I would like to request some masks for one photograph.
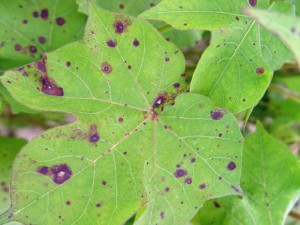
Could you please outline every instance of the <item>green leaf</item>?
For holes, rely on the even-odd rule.
[[[236,17],[243,18],[247,17],[241,12],[241,8],[250,5],[245,1],[240,1],[232,0],[228,1],[220,0],[215,0],[214,2],[203,0],[191,0],[187,1],[175,0],[162,0],[159,5],[139,15],[140,18],[158,20],[162,20],[178,29],[184,30],[197,28],[205,30],[211,30],[218,29],[222,27],[227,27],[233,24],[236,24],[237,20]]]
[[[19,72],[9,71],[2,77],[1,81],[17,100],[38,110],[68,112],[78,117],[75,123],[49,130],[29,143],[15,161],[12,177],[13,192],[12,206],[10,210],[0,217],[0,222],[12,220],[37,224],[122,224],[146,204],[147,208],[135,224],[161,223],[184,225],[191,219],[201,205],[208,199],[238,193],[241,164],[242,137],[234,116],[225,110],[217,107],[208,98],[195,94],[178,94],[185,91],[184,79],[181,75],[184,71],[184,56],[173,44],[166,42],[149,23],[123,15],[116,15],[91,6],[90,15],[86,29],[84,41],[70,44],[50,54],[37,64],[41,74],[35,66],[24,69],[28,76],[21,76]],[[123,31],[119,27],[119,23],[123,24]]]
[[[22,139],[4,137],[0,137],[0,163],[0,182],[1,186],[0,191],[0,213],[2,213],[9,209],[10,205],[10,194],[9,196],[10,177],[9,179],[11,167],[16,155],[24,145],[25,145],[26,141]]]
[[[284,1],[291,3],[289,4],[293,4],[296,8],[296,13],[299,17],[300,13],[300,1],[296,0],[286,0]]]
[[[300,18],[292,15],[287,15],[275,12],[263,10],[255,9],[245,9],[245,13],[253,17],[257,22],[280,38],[293,52],[299,63],[300,63],[300,50],[299,52],[300,46]]]
[[[3,101],[6,100],[7,104],[8,102],[10,106],[13,113],[16,114],[20,113],[22,112],[31,114],[36,113],[38,112],[29,108],[23,105],[16,101],[5,88],[1,82],[0,85],[0,93],[3,97]]]
[[[235,113],[240,112],[257,104],[264,94],[269,84],[272,77],[272,70],[280,68],[285,61],[290,57],[290,52],[274,35],[258,26],[253,20],[246,16],[242,15],[241,8],[249,5],[248,1],[230,1],[216,0],[213,5],[211,2],[202,0],[184,1],[177,0],[173,1],[166,0],[161,2],[158,6],[140,15],[140,18],[161,19],[180,29],[207,29],[211,30],[223,28],[226,32],[217,39],[213,41],[210,47],[206,49],[201,58],[193,77],[191,84],[191,92],[199,93],[208,96],[214,100],[218,106],[227,108]],[[292,13],[293,9],[291,5],[283,2],[275,2],[272,7],[276,10],[288,13]],[[269,5],[269,0],[258,1],[255,7],[267,8]]]
[[[0,28],[1,32],[0,37],[0,71],[1,71],[21,66],[39,59],[42,53],[51,51],[60,47],[70,42],[80,39],[82,36],[84,25],[86,21],[86,16],[77,12],[77,4],[72,0],[65,0],[47,1],[39,0],[33,1],[29,0],[17,1],[12,1],[0,0]]]
[[[136,16],[145,11],[149,9],[160,2],[160,0],[137,0],[133,1],[131,0],[112,0],[108,1],[98,0],[92,0],[89,2],[91,2],[98,7],[114,12],[131,15],[132,16]],[[87,0],[76,0],[76,1],[79,6],[79,11],[88,14],[88,5]]]
[[[300,173],[299,166],[295,157],[288,147],[270,135],[265,131],[260,123],[258,123],[256,132],[245,139],[243,158],[243,164],[241,180],[241,184],[242,188],[245,192],[243,198],[229,197],[214,200],[206,203],[194,220],[194,224],[209,225],[223,225],[227,224],[234,225],[238,224],[249,225],[258,224],[269,225],[281,225],[285,221],[287,214],[294,204],[300,194]]]
[[[154,6],[160,2],[160,0],[134,0],[136,1],[128,0],[112,0],[108,1],[98,0],[92,0],[93,3],[99,7],[113,12],[131,15],[132,16],[136,16],[149,9]],[[175,43],[178,47],[182,47],[191,46],[195,45],[197,41],[201,39],[201,31],[197,30],[193,30],[183,31],[175,29],[171,27],[167,27],[170,28],[166,31],[161,32],[166,39]],[[79,5],[79,11],[83,12],[87,14],[87,0],[76,0]],[[153,25],[160,30],[160,28],[164,28],[166,24],[162,22],[156,22],[158,21],[154,22],[153,21]]]

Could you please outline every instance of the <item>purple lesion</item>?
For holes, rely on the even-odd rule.
[[[70,167],[66,164],[57,164],[50,167],[44,166],[38,167],[36,171],[40,174],[44,176],[48,176],[52,177],[53,182],[60,185],[64,183],[71,178],[72,174],[72,171]]]
[[[88,138],[89,140],[89,142],[93,143],[93,144],[98,142],[100,140],[100,136],[96,125],[94,124],[90,126]]]
[[[41,84],[42,82],[42,87],[41,89],[44,94],[55,96],[64,96],[64,92],[62,87],[60,87],[51,79],[47,76],[43,76],[40,78]]]

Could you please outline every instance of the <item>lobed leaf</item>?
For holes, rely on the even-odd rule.
[[[79,39],[82,38],[83,29],[86,21],[86,16],[77,12],[77,4],[72,0],[65,0],[47,1],[39,0],[33,1],[29,0],[17,1],[11,1],[1,0],[0,3],[0,60],[0,71],[2,71],[20,66],[38,60],[42,53],[54,50],[66,44]]]
[[[0,222],[15,220],[26,223],[43,224],[122,224],[141,208],[148,207],[135,224],[159,223],[164,224],[186,224],[207,199],[241,193],[239,183],[241,160],[242,137],[235,118],[224,109],[216,107],[210,99],[196,94],[179,94],[185,90],[184,59],[182,54],[173,44],[166,42],[149,23],[123,15],[109,13],[91,5],[84,40],[70,44],[44,57],[41,61],[26,67],[21,71],[9,71],[0,79],[14,98],[26,105],[38,110],[59,111],[74,114],[77,118],[77,122],[46,131],[27,145],[18,156],[15,162],[12,177],[12,208],[0,217]]]
[[[241,198],[233,196],[214,200],[207,202],[195,219],[193,224],[210,225],[236,224],[251,225],[258,225],[262,224],[267,225],[279,225],[283,224],[289,211],[294,205],[300,194],[300,180],[299,165],[295,157],[287,146],[270,135],[264,130],[262,125],[258,122],[256,132],[245,139],[241,183],[245,195]]]

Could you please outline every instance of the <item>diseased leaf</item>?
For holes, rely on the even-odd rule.
[[[272,70],[280,68],[285,61],[290,57],[290,52],[274,35],[258,26],[253,20],[242,15],[241,8],[248,6],[267,8],[270,2],[266,0],[258,1],[229,1],[217,0],[212,2],[203,0],[183,1],[177,0],[173,1],[165,0],[156,7],[140,15],[140,18],[161,19],[180,29],[207,29],[211,30],[223,28],[226,32],[217,39],[213,41],[211,45],[204,53],[201,58],[193,77],[191,84],[191,92],[199,93],[208,96],[214,100],[218,106],[227,108],[235,113],[239,112],[256,105],[264,94],[269,84],[272,77]],[[290,4],[279,2],[275,2],[273,6],[274,10],[282,11],[286,13],[292,13],[293,9]]]
[[[159,0],[134,0],[136,1],[128,0],[112,0],[108,1],[96,0],[92,0],[89,2],[91,2],[98,7],[114,12],[131,15],[132,16],[136,16],[145,11],[156,5],[161,1]],[[76,1],[79,6],[79,11],[88,14],[88,1],[86,0],[76,0]]]
[[[10,180],[9,175],[10,177],[10,172],[13,161],[18,151],[25,145],[26,141],[21,139],[5,137],[0,137],[0,185],[1,183],[0,192],[0,213],[2,213],[9,209],[10,205],[10,197],[9,192]]]
[[[86,16],[77,12],[77,4],[72,0],[66,0],[46,1],[40,0],[32,1],[28,0],[18,1],[12,1],[0,0],[0,7],[0,71],[18,67],[31,62],[38,60],[43,52],[48,52],[56,49],[70,42],[77,40],[81,38],[86,20]]]
[[[90,15],[86,29],[84,41],[70,44],[46,56],[34,66],[24,68],[22,72],[14,71],[7,72],[1,80],[6,87],[16,99],[26,105],[38,110],[67,112],[77,116],[77,122],[46,131],[27,145],[15,161],[12,177],[12,208],[0,217],[0,222],[15,220],[26,223],[43,224],[122,224],[140,209],[147,206],[146,211],[137,219],[136,224],[172,224],[185,225],[193,216],[201,205],[208,199],[233,194],[240,194],[239,182],[241,163],[242,136],[239,130],[236,119],[227,110],[216,107],[210,99],[196,94],[179,94],[185,90],[184,64],[183,55],[174,45],[165,41],[153,27],[146,22],[123,15],[116,15],[91,6]],[[29,76],[22,76],[25,71]]]
[[[296,56],[298,63],[300,63],[300,50],[299,52],[300,46],[300,18],[292,15],[287,15],[275,12],[263,10],[255,9],[245,9],[245,13],[253,17],[259,23],[263,26],[268,30],[272,32],[282,40],[286,43]]]
[[[213,200],[206,203],[195,219],[193,224],[210,225],[235,225],[239,224],[248,225],[279,225],[283,224],[289,211],[293,206],[300,194],[300,174],[299,165],[296,159],[288,147],[270,135],[265,131],[260,123],[258,123],[256,132],[246,138],[243,153],[243,161],[241,181],[241,185],[244,192],[243,198],[239,198],[234,196]]]
[[[175,0],[162,0],[160,4],[145,12],[138,16],[141,18],[147,19],[162,20],[178,29],[184,30],[189,29],[193,29],[197,28],[205,30],[211,30],[218,29],[222,27],[227,27],[233,24],[236,24],[236,17],[240,18],[244,18],[248,17],[241,12],[241,8],[244,7],[249,6],[248,1],[244,1],[228,0],[230,1],[218,0],[211,1],[203,0],[191,0],[187,1]]]
[[[134,0],[136,1],[128,0],[112,0],[108,1],[98,0],[91,0],[94,4],[104,9],[114,12],[131,15],[132,16],[136,16],[156,5],[161,1],[159,0]],[[165,31],[160,31],[167,40],[171,41],[177,45],[177,47],[182,47],[191,46],[195,45],[197,41],[201,39],[201,31],[197,30],[191,30],[183,31],[175,29],[171,27],[168,27],[169,29]],[[79,5],[79,11],[87,13],[87,0],[76,0]],[[154,21],[156,22],[151,23],[160,30],[166,26],[166,24],[162,22]]]

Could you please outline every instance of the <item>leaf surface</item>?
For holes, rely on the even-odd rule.
[[[239,224],[248,225],[279,225],[283,224],[289,211],[293,206],[300,194],[300,180],[299,165],[295,157],[287,146],[268,134],[259,122],[256,132],[245,139],[242,173],[241,180],[241,186],[245,193],[244,198],[239,198],[234,196],[213,200],[206,203],[195,219],[193,224],[209,225],[221,225],[230,224],[235,225]]]
[[[15,162],[12,177],[12,208],[0,217],[0,222],[14,219],[25,223],[44,224],[122,224],[141,208],[147,206],[146,210],[135,224],[156,224],[186,224],[206,200],[215,197],[239,193],[239,181],[241,166],[242,137],[235,118],[224,109],[218,108],[208,98],[195,94],[178,94],[185,91],[184,62],[183,54],[172,44],[165,41],[149,23],[123,15],[112,14],[91,5],[84,41],[70,44],[44,57],[42,61],[18,71],[7,72],[1,80],[14,98],[26,105],[38,110],[67,112],[77,116],[77,122],[68,125],[48,130],[25,147]],[[22,76],[25,71],[29,76]]]
[[[97,0],[91,0],[94,4],[104,9],[114,12],[131,15],[132,16],[136,16],[158,4],[162,0],[134,0],[136,1],[128,0],[113,0],[109,1]],[[177,47],[181,48],[182,47],[191,46],[195,45],[197,41],[201,39],[201,30],[189,30],[183,31],[175,29],[171,27],[167,27],[165,23],[157,21],[153,21],[152,23],[156,28],[160,30],[166,28],[168,29],[161,32],[166,39],[167,40],[175,43]],[[79,11],[86,13],[88,8],[86,0],[76,0],[79,5]]]
[[[12,1],[0,0],[0,7],[0,71],[17,67],[38,60],[42,53],[54,50],[68,43],[82,38],[83,31],[86,20],[86,16],[77,12],[77,4],[72,0],[61,0],[47,1],[39,0],[33,1],[29,0],[17,1]]]
[[[224,34],[212,42],[211,46],[206,49],[199,62],[191,83],[191,92],[199,93],[207,96],[213,99],[218,106],[227,108],[235,113],[242,111],[255,105],[264,94],[269,84],[272,77],[272,71],[280,68],[285,61],[290,57],[290,52],[274,35],[263,29],[247,16],[243,16],[241,9],[253,5],[253,7],[265,8],[269,8],[269,1],[242,1],[233,0],[229,1],[216,0],[212,2],[208,1],[187,1],[183,2],[179,0],[172,1],[166,0],[161,2],[158,6],[140,15],[141,18],[154,19],[161,19],[180,29],[206,29],[210,30],[221,29],[225,30]],[[287,13],[293,13],[293,9],[291,5],[283,2],[275,2],[272,7],[275,10]]]
[[[300,50],[299,52],[300,46],[300,17],[298,17],[291,15],[280,14],[280,13],[256,9],[245,9],[246,13],[254,18],[257,22],[280,38],[280,39],[286,43],[293,52],[299,64],[300,62]]]

